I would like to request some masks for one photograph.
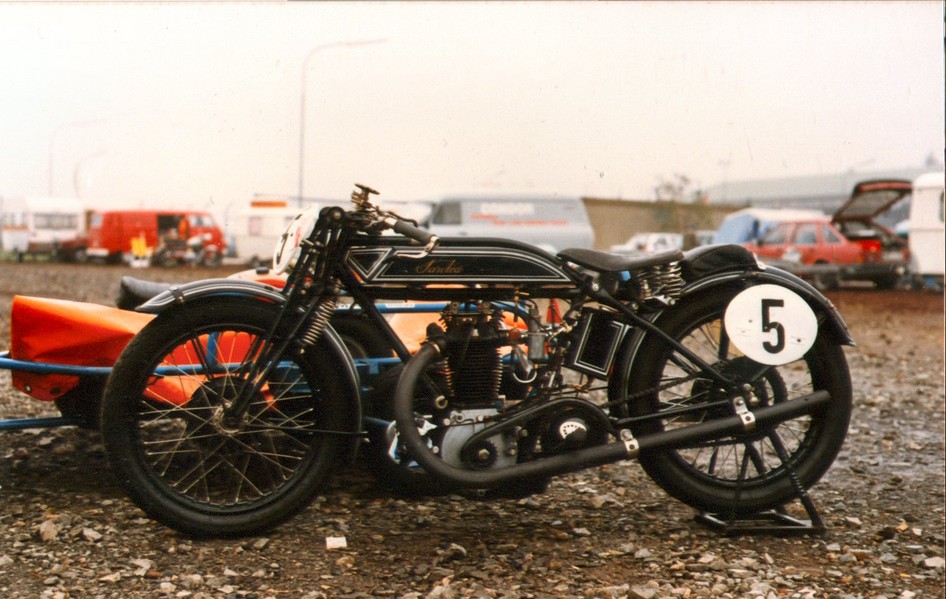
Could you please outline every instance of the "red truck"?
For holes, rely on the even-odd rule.
[[[197,238],[208,255],[222,256],[226,246],[223,234],[210,213],[201,211],[149,210],[117,211],[95,211],[89,218],[87,256],[91,259],[103,260],[108,263],[130,262],[156,253],[171,243]]]

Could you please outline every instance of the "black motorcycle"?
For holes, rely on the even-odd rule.
[[[703,512],[749,515],[786,504],[812,486],[829,468],[843,444],[851,412],[851,381],[842,347],[853,340],[833,305],[810,285],[779,269],[762,267],[743,247],[724,245],[631,257],[573,248],[554,256],[510,239],[438,238],[372,203],[373,190],[358,185],[351,210],[335,207],[306,211],[291,224],[275,253],[275,269],[288,273],[284,288],[233,279],[213,279],[173,287],[139,309],[158,315],[127,347],[109,377],[101,414],[105,447],[124,489],[145,512],[166,525],[193,536],[248,535],[276,526],[304,508],[369,435],[379,474],[409,489],[467,491],[485,496],[538,493],[551,476],[635,458],[653,480],[675,498]],[[395,365],[366,384],[344,341],[329,322],[341,306],[361,315],[388,344]],[[419,351],[412,354],[391,327],[379,305],[396,301],[444,302]]]

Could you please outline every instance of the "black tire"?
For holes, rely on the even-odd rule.
[[[843,445],[850,418],[852,397],[850,377],[843,349],[829,338],[822,328],[814,344],[802,359],[783,366],[770,367],[753,388],[763,407],[823,389],[830,393],[830,403],[818,411],[774,426],[685,449],[642,452],[638,461],[650,477],[672,496],[698,510],[744,517],[786,504],[800,495],[790,473],[782,464],[775,447],[779,444],[804,490],[810,488],[829,468]],[[629,381],[627,411],[630,416],[646,416],[684,406],[695,407],[716,393],[707,380],[684,371],[680,365],[686,363],[668,343],[650,334],[642,342],[631,373],[625,363],[623,381]],[[724,371],[737,379],[758,372],[761,365],[741,355],[729,344],[721,321],[726,308],[738,290],[715,290],[676,305],[659,318],[658,323],[667,334],[695,352],[712,365],[727,360]],[[671,416],[640,421],[630,427],[636,437],[732,415],[732,407],[725,406],[694,411],[685,416]],[[743,481],[739,482],[742,467],[748,467]]]
[[[384,371],[369,382],[371,390],[364,399],[367,421],[368,443],[360,453],[371,474],[388,490],[405,497],[416,497],[441,495],[451,491],[425,472],[419,465],[404,453],[403,444],[397,443],[397,436],[392,409],[393,394],[403,367],[395,366]],[[391,357],[395,354],[389,342],[378,327],[361,314],[336,313],[332,318],[331,324],[354,359]]]
[[[839,276],[837,272],[821,271],[823,272],[817,272],[812,276],[811,283],[816,289],[823,292],[828,291],[833,291],[838,289],[840,285]]]
[[[320,431],[353,431],[350,390],[342,376],[342,365],[322,342],[300,354],[291,347],[251,402],[248,412],[239,423],[223,423],[221,409],[247,374],[238,370],[255,359],[245,348],[274,323],[276,311],[261,302],[216,300],[212,302],[188,304],[163,313],[140,332],[120,355],[104,392],[101,417],[104,445],[117,477],[133,501],[153,519],[190,536],[245,536],[269,529],[301,511],[324,486],[335,465],[345,459],[352,442],[351,435],[324,433]],[[205,354],[211,341],[217,350],[209,355],[230,367],[218,366],[210,377],[193,373],[198,354]]]
[[[373,358],[394,357],[393,348],[382,332],[370,321],[365,317],[359,314],[347,314],[343,312],[332,316],[331,325],[342,339],[349,352],[354,359],[365,358]]]
[[[875,278],[873,282],[876,288],[882,290],[891,290],[896,288],[899,282],[901,277],[895,274]]]
[[[403,367],[397,366],[387,370],[379,375],[372,381],[370,394],[366,399],[367,428],[369,443],[361,454],[370,472],[384,488],[398,495],[406,497],[439,496],[455,491],[456,488],[430,475],[409,455],[403,442],[399,441],[396,427],[394,423],[393,398]],[[428,403],[427,399],[421,399],[417,403],[424,406]]]

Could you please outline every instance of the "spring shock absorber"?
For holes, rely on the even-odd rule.
[[[300,335],[303,347],[310,347],[318,341],[329,322],[335,310],[337,303],[336,295],[333,295],[320,300],[318,305],[306,324]]]

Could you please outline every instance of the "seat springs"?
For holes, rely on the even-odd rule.
[[[664,299],[675,300],[680,297],[684,284],[681,272],[680,261],[666,264],[642,268],[632,272],[632,281],[637,282],[638,301],[646,301],[652,299]]]

